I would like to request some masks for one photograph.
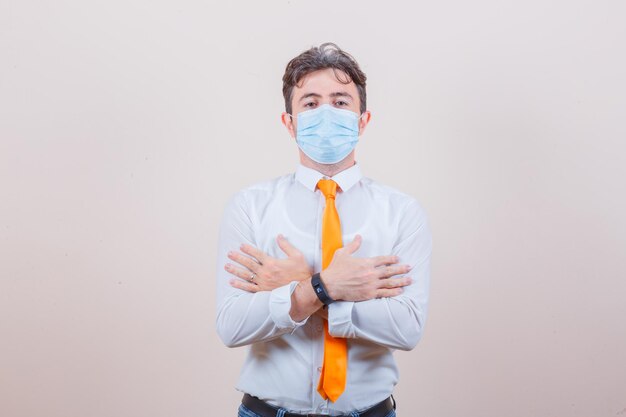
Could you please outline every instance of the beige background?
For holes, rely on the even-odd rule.
[[[624,192],[626,137],[626,7],[623,1],[480,1],[407,2],[317,1],[243,2],[115,0],[0,1],[0,415],[8,417],[107,417],[234,416],[240,396],[233,388],[245,350],[223,348],[214,330],[214,284],[216,229],[226,198],[243,186],[292,171],[297,161],[296,148],[278,121],[282,108],[281,79],[286,61],[308,47],[331,39],[355,55],[369,77],[369,107],[374,117],[356,155],[366,175],[414,195],[428,211],[434,235],[431,307],[425,336],[414,352],[398,353],[402,379],[396,391],[401,416],[626,417],[626,199]]]

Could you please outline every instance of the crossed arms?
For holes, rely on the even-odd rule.
[[[219,270],[223,264],[225,269],[218,273],[217,331],[225,344],[232,347],[270,340],[291,333],[304,324],[312,314],[321,314],[329,320],[329,332],[335,337],[358,338],[391,348],[409,350],[415,347],[421,336],[426,316],[432,242],[425,214],[417,204],[408,204],[403,215],[398,237],[390,255],[362,258],[352,256],[360,247],[362,239],[358,234],[353,241],[336,252],[330,265],[320,274],[330,296],[337,301],[325,310],[313,291],[310,282],[312,271],[303,254],[282,236],[278,236],[276,242],[285,257],[273,257],[256,248],[252,224],[246,215],[245,200],[234,198],[227,209],[220,230],[220,246],[218,256]],[[404,276],[410,269],[411,277]],[[252,272],[256,274],[251,283]],[[241,252],[233,251],[237,246]]]

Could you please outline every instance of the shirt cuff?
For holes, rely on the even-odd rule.
[[[271,291],[269,307],[270,311],[270,316],[279,329],[290,329],[293,331],[307,322],[308,318],[306,318],[300,322],[297,322],[292,319],[289,313],[291,308],[291,296],[298,284],[297,280],[292,282],[284,286],[275,289]]]
[[[354,306],[354,302],[338,301],[329,305],[328,318],[328,327],[330,335],[334,337],[350,338],[354,338],[355,336],[354,326],[352,324],[352,310]]]

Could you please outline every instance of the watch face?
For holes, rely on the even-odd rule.
[[[311,283],[314,289],[315,293],[318,298],[325,306],[335,301],[331,299],[326,292],[321,281],[319,273],[312,276]]]

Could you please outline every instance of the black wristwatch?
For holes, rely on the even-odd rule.
[[[321,280],[320,273],[317,273],[312,276],[311,281],[312,286],[315,292],[320,301],[326,306],[334,302],[335,302],[328,294]]]

